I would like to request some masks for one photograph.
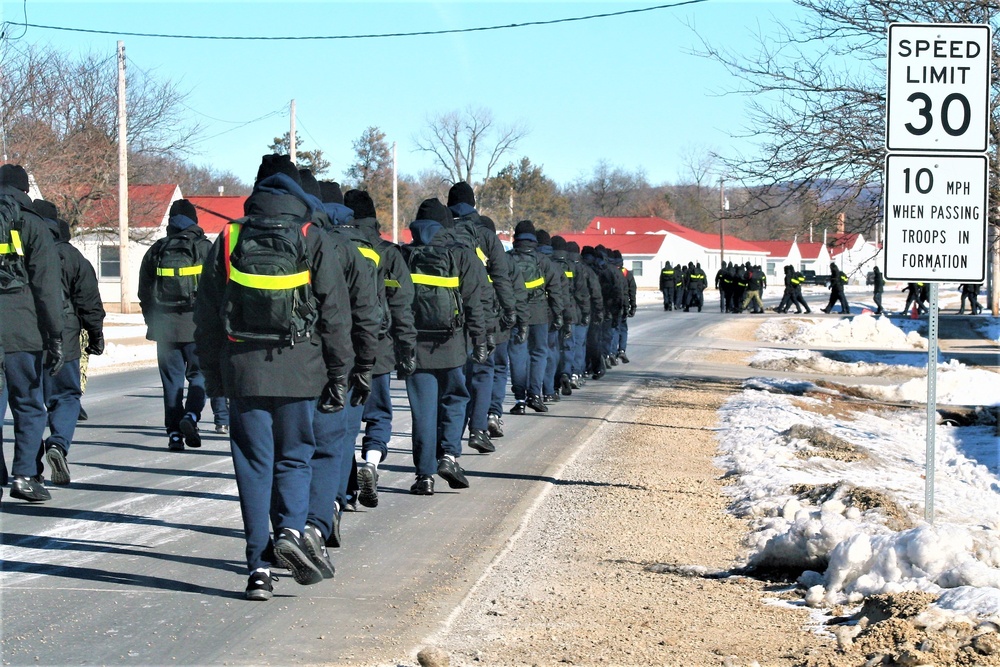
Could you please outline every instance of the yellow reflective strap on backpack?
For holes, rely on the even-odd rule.
[[[454,288],[458,288],[460,285],[459,277],[434,276],[423,274],[411,274],[411,278],[414,284],[419,284],[437,287]]]
[[[15,230],[11,230],[11,242],[6,244],[0,244],[0,254],[16,254],[23,257],[23,247],[20,236],[19,231]]]
[[[545,279],[543,276],[535,280],[525,282],[525,287],[528,289],[535,289],[544,285]]]
[[[309,283],[311,278],[309,270],[290,275],[276,276],[246,274],[231,266],[230,257],[236,245],[241,228],[241,223],[230,223],[226,230],[228,238],[228,248],[225,256],[227,272],[227,278],[233,282],[249,288],[265,290],[273,290],[292,289]]]
[[[203,272],[203,265],[194,265],[194,266],[171,268],[156,268],[156,276],[177,277],[199,275]]]
[[[574,277],[574,273],[571,271],[568,270],[564,272],[566,277],[570,279],[571,279]]]
[[[399,288],[400,284],[398,280],[386,278],[384,281],[384,286],[387,288]]]
[[[476,253],[479,258],[484,264],[484,265],[487,264],[488,259],[487,257],[480,247],[476,246]]]
[[[359,252],[364,256],[373,261],[376,267],[378,267],[380,263],[380,256],[374,249],[362,247],[358,247]]]

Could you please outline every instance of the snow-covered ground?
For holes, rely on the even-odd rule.
[[[721,409],[719,465],[736,481],[729,487],[737,513],[753,520],[750,562],[753,566],[802,572],[798,582],[808,589],[806,603],[817,608],[856,602],[871,594],[918,590],[939,594],[937,602],[917,621],[934,628],[956,617],[1000,623],[1000,442],[992,406],[1000,406],[1000,373],[951,361],[938,365],[938,403],[980,407],[976,425],[936,425],[935,522],[925,523],[926,412],[924,406],[855,405],[851,399],[808,382],[757,378]],[[910,325],[908,334],[888,319],[862,315],[849,319],[823,317],[767,320],[758,331],[758,338],[794,348],[760,350],[751,363],[763,367],[789,359],[816,364],[808,370],[859,376],[893,375],[893,365],[901,376],[899,385],[862,386],[860,393],[879,402],[918,403],[926,401],[926,372],[913,372],[926,364],[926,353],[905,352],[926,345]],[[805,348],[809,346],[885,349],[890,352],[853,352],[850,362],[832,360]],[[998,327],[994,318],[983,317],[983,330],[995,340]],[[827,436],[835,436],[837,446],[825,451]]]

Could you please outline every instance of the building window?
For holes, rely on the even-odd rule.
[[[101,246],[99,250],[100,258],[100,278],[120,278],[121,274],[120,269],[120,248],[117,246]]]
[[[638,260],[633,260],[631,263],[632,269],[631,269],[634,276],[641,277],[643,274],[643,262]]]

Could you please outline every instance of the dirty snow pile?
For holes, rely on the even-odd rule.
[[[981,411],[982,419],[975,426],[936,426],[935,522],[924,522],[926,413],[921,407],[852,412],[809,382],[755,378],[720,410],[720,464],[734,481],[729,488],[736,513],[752,521],[749,564],[756,568],[801,573],[798,582],[807,590],[806,603],[819,609],[857,601],[874,594],[918,590],[938,594],[937,602],[916,621],[935,628],[951,620],[1000,622],[1000,439],[989,411]],[[948,363],[939,378],[939,401],[948,394],[954,402],[976,405],[1000,405],[1000,374]],[[880,388],[911,400],[923,400],[917,390],[911,393],[906,384]],[[834,452],[802,433],[821,433],[843,445]]]
[[[914,331],[905,333],[887,317],[876,317],[869,313],[863,313],[851,318],[777,318],[771,319],[762,324],[757,333],[758,340],[788,343],[801,345],[838,346],[846,345],[892,349],[927,349],[927,340]]]

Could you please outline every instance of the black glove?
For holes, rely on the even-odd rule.
[[[105,342],[103,334],[103,331],[95,331],[91,332],[88,332],[88,344],[84,351],[89,355],[93,355],[98,356],[104,353],[105,347]]]
[[[526,339],[526,329],[524,325],[518,326],[513,330],[511,340],[515,344],[523,344]]]
[[[51,376],[56,376],[60,371],[64,365],[63,354],[63,342],[61,336],[57,335],[51,337],[47,340],[44,352],[44,366]]]
[[[486,335],[486,339],[487,351],[488,355],[492,355],[496,348],[496,341],[494,333],[489,333]]]
[[[477,339],[473,340],[473,346],[472,359],[474,363],[481,364],[485,364],[489,358],[488,346],[485,338],[483,339]]]
[[[343,376],[338,376],[329,379],[322,391],[319,399],[318,406],[319,411],[327,414],[339,412],[345,407],[345,400],[347,389],[347,379]]]
[[[206,395],[210,398],[217,398],[222,397],[225,395],[223,386],[220,375],[214,371],[208,371],[203,368],[202,370],[204,378],[205,388]]]
[[[551,326],[551,331],[557,331],[561,329],[563,325],[563,317],[560,315],[556,315],[552,317]]]
[[[502,313],[499,320],[500,330],[505,331],[511,329],[516,325],[516,316],[514,310],[510,310]]]
[[[634,317],[636,312],[636,307],[634,306],[629,307],[628,316],[630,318]]]
[[[590,314],[586,314],[582,316],[581,321],[581,325],[584,326],[589,326],[591,320],[590,319]]]
[[[411,375],[416,371],[416,363],[415,354],[413,349],[397,348],[396,353],[396,362],[395,367],[398,380],[402,380]]]
[[[572,325],[569,323],[565,323],[560,330],[560,333],[563,340],[568,339],[572,337]]]
[[[350,391],[350,403],[352,407],[356,407],[365,403],[370,395],[372,384],[372,365],[364,364],[359,364],[354,366],[349,376],[348,383]]]

